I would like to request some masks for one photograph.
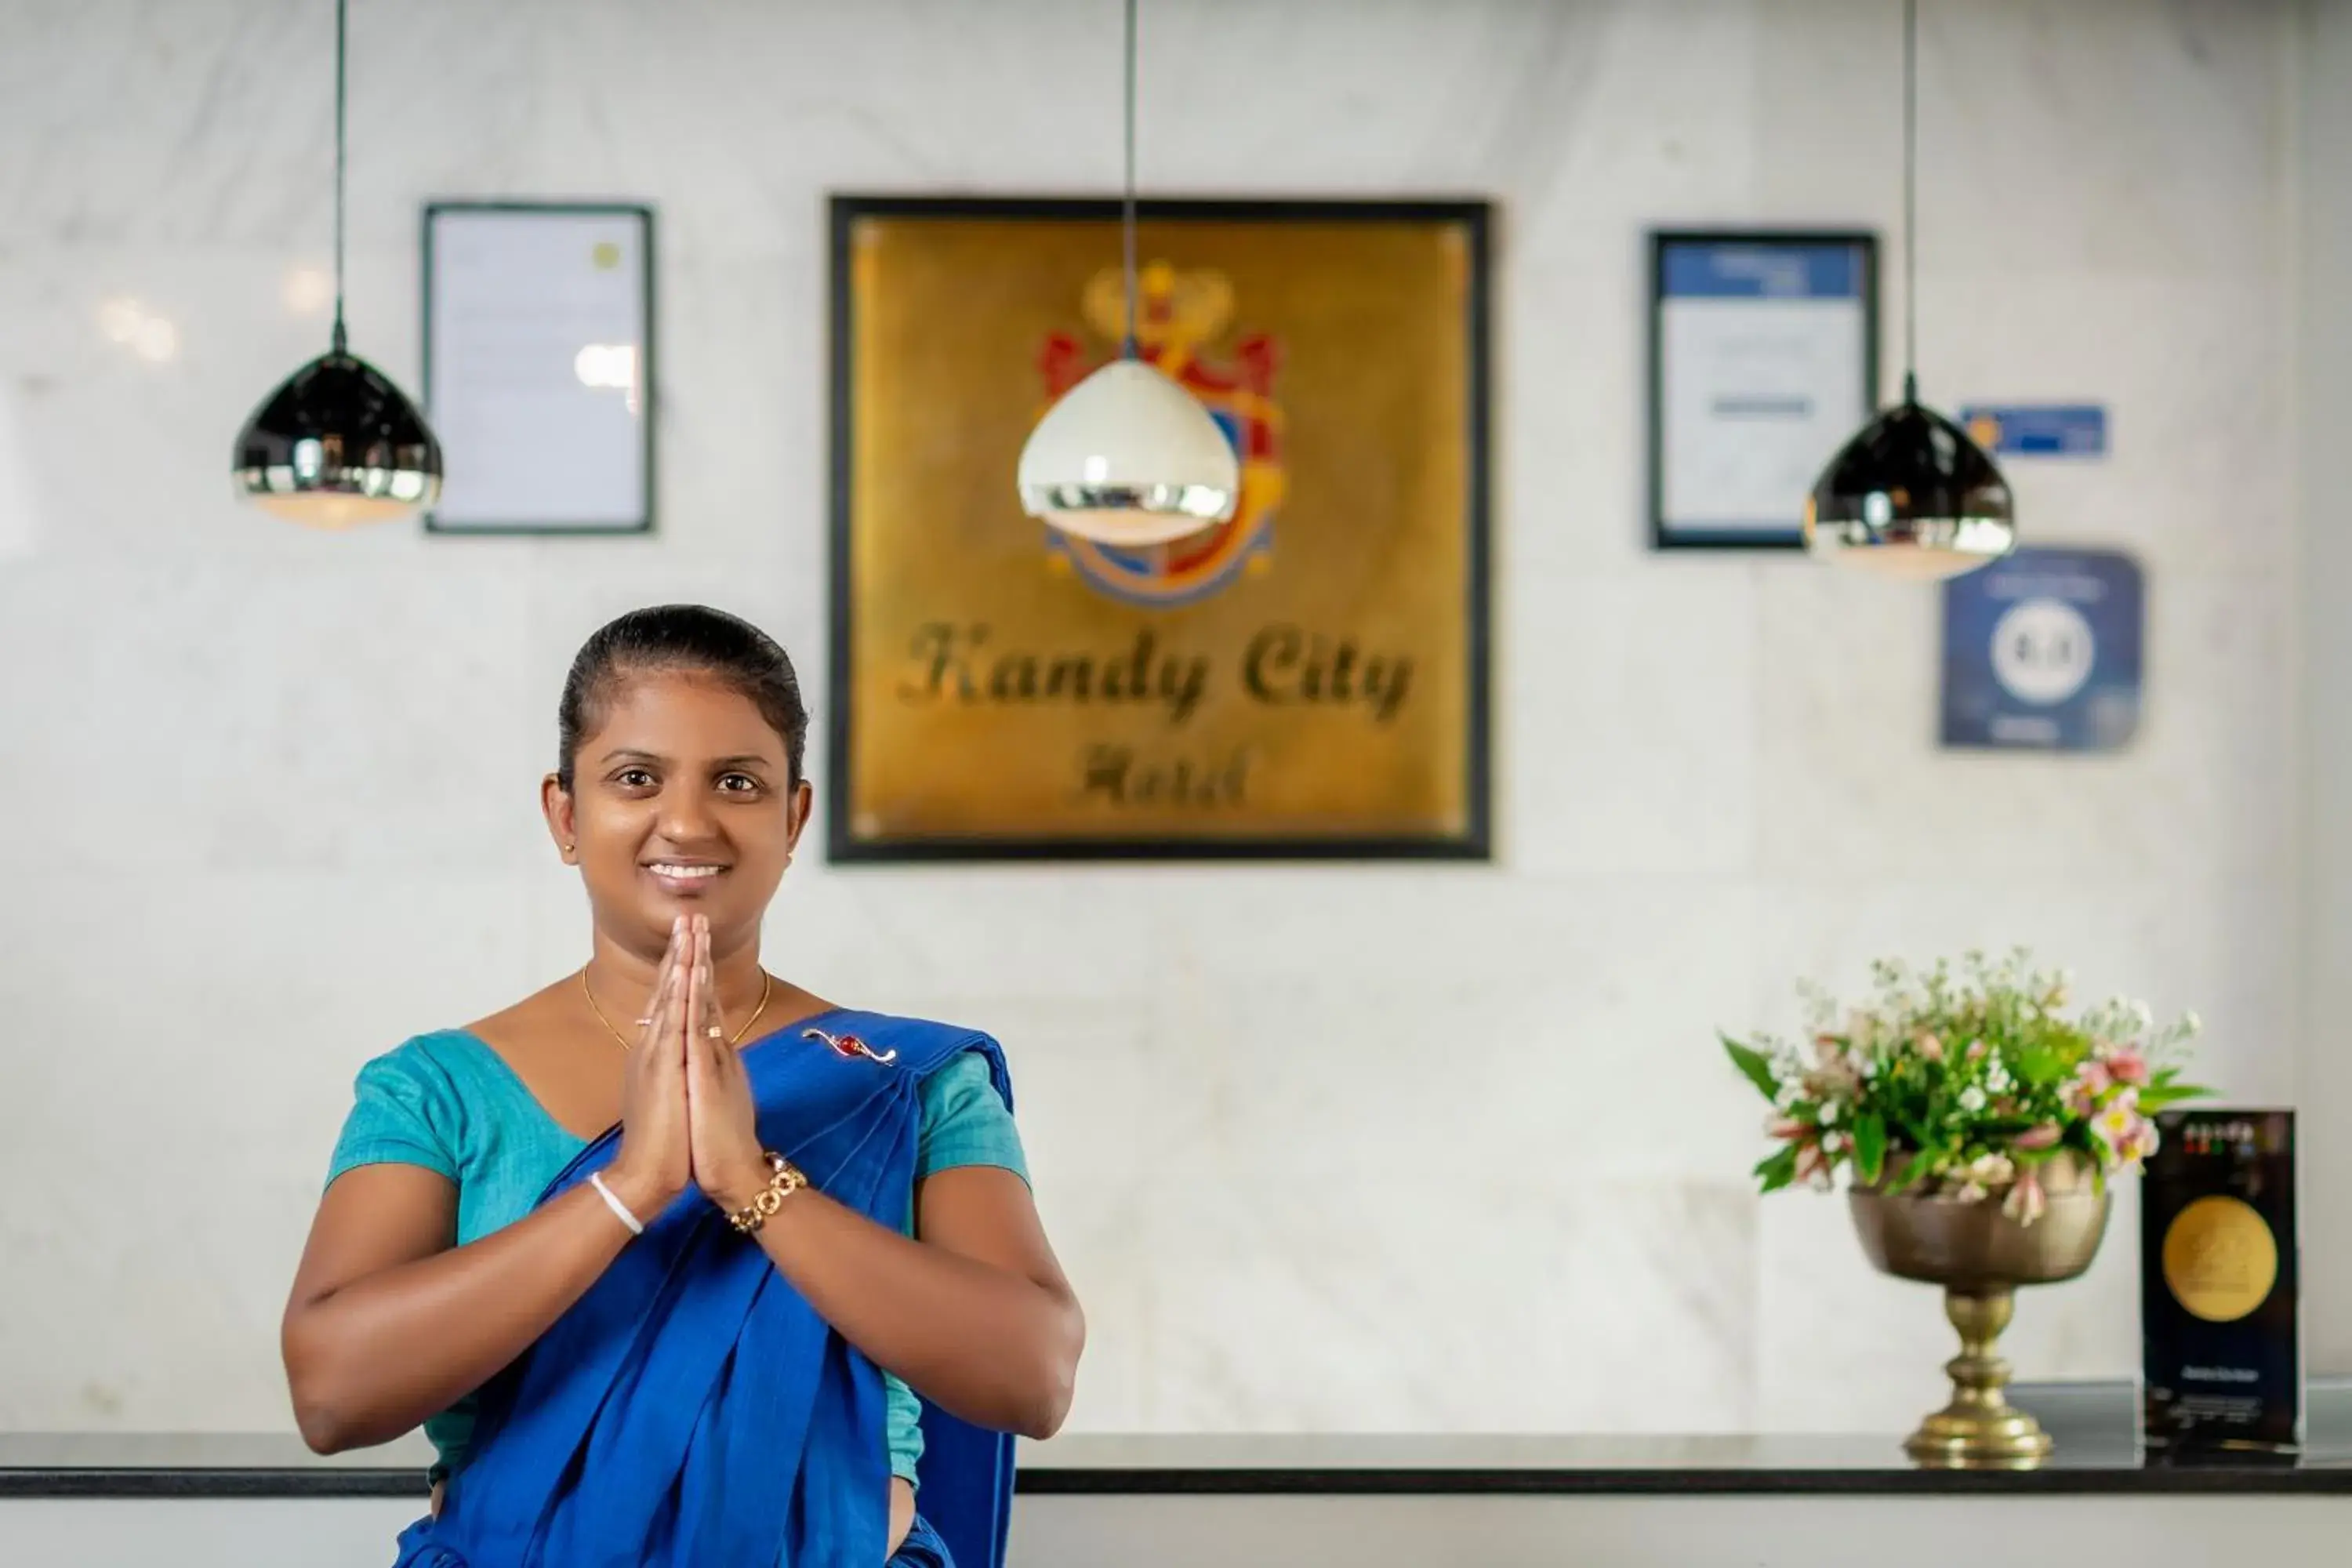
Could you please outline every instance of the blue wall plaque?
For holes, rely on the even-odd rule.
[[[2105,457],[2108,445],[2106,409],[2098,404],[1963,407],[1958,421],[1979,445],[1997,456],[2011,456],[2094,458]]]
[[[1941,742],[1955,748],[2104,751],[2122,748],[2137,731],[2141,706],[2144,598],[2142,575],[2136,560],[2117,552],[2028,547],[1944,584],[1945,640],[1941,710]]]

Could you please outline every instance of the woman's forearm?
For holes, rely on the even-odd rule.
[[[950,1413],[977,1425],[1042,1439],[1058,1429],[1069,1407],[1085,1330],[1075,1300],[1032,1279],[889,1230],[810,1188],[793,1194],[757,1233],[763,1250],[818,1313],[873,1361]]]
[[[283,1347],[299,1427],[312,1449],[331,1452],[391,1441],[477,1389],[533,1343],[604,1272],[632,1236],[593,1191],[583,1185],[476,1242],[393,1267],[289,1305],[283,1329]]]

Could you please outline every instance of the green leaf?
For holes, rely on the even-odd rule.
[[[1754,1172],[1760,1181],[1760,1192],[1768,1194],[1789,1185],[1794,1179],[1798,1148],[1792,1143],[1784,1146],[1775,1153],[1759,1163]]]
[[[1922,1149],[1911,1155],[1886,1185],[1886,1190],[1891,1193],[1899,1193],[1908,1189],[1919,1177],[1930,1158],[1930,1151]]]
[[[2045,1086],[2058,1082],[2069,1075],[2068,1066],[2057,1052],[2038,1045],[2024,1045],[2004,1053],[2014,1076],[2021,1083],[2030,1086]]]
[[[2214,1091],[2200,1086],[2173,1084],[2161,1086],[2151,1085],[2139,1090],[2136,1098],[2137,1108],[2144,1112],[2151,1112],[2187,1100],[2210,1097]]]
[[[1768,1100],[1775,1099],[1779,1090],[1779,1084],[1769,1060],[1763,1054],[1724,1037],[1719,1037],[1732,1062]]]
[[[1872,1111],[1858,1116],[1853,1129],[1854,1163],[1857,1175],[1864,1184],[1875,1184],[1882,1171],[1886,1142],[1885,1122],[1878,1113]]]

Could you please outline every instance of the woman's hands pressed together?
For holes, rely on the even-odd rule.
[[[740,1056],[727,1037],[710,955],[710,930],[705,916],[677,917],[637,1044],[625,1068],[622,1110],[622,1143],[607,1182],[637,1217],[649,1221],[690,1184],[730,1212],[743,1205],[765,1185],[771,1174],[756,1128],[755,1104]]]
[[[693,935],[688,916],[674,921],[671,940],[646,1008],[646,1020],[625,1067],[621,1106],[622,1142],[605,1181],[640,1221],[650,1222],[694,1179],[688,1109],[684,1037],[689,1000]]]
[[[767,1184],[772,1173],[757,1131],[755,1099],[739,1051],[727,1036],[710,957],[709,921],[702,916],[691,919],[688,980],[683,1034],[685,1093],[691,1150],[691,1175],[697,1188],[730,1213],[742,1207]]]

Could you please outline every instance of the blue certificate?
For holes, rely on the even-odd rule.
[[[1869,235],[1653,235],[1651,521],[1655,546],[1801,547],[1803,501],[1823,467],[1875,410],[1875,242]]]
[[[2140,568],[2130,556],[2109,551],[2025,548],[1944,584],[1945,651],[1941,709],[1942,743],[1956,748],[2102,751],[2119,749],[2137,732],[2142,700],[2143,586]]]

